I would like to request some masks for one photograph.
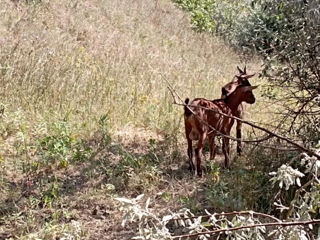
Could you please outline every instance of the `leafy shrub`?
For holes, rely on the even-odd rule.
[[[155,152],[155,142],[152,138],[149,143],[150,145],[150,149],[148,153],[140,156],[139,155],[135,155],[129,152],[121,146],[118,146],[118,150],[121,157],[119,161],[112,165],[107,167],[103,166],[108,177],[112,184],[115,185],[118,190],[129,189],[140,191],[146,190],[155,185],[155,183],[159,180],[161,175],[161,171],[159,167],[160,160]]]
[[[56,198],[57,200],[59,188],[58,182],[56,177],[55,176],[51,178],[53,178],[53,182],[46,185],[47,189],[48,190],[43,191],[42,194],[42,202],[44,207],[49,207],[49,209],[52,205],[52,203]],[[49,180],[50,182],[50,179]]]
[[[179,4],[182,8],[191,12],[191,23],[194,28],[199,31],[205,31],[212,32],[214,29],[214,23],[211,19],[212,13],[213,11],[212,4],[217,0],[175,0],[176,3]]]
[[[201,16],[203,22],[207,22],[203,19],[210,19],[209,31],[221,36],[235,49],[249,53],[256,53],[264,59],[264,67],[262,74],[270,83],[271,87],[267,88],[264,95],[269,97],[273,100],[281,100],[285,110],[281,108],[280,112],[285,120],[283,125],[287,128],[289,133],[296,135],[309,147],[317,143],[320,138],[319,119],[317,115],[319,111],[320,87],[319,89],[320,75],[319,70],[320,40],[319,36],[320,28],[320,12],[316,1],[295,1],[287,0],[283,1],[271,0],[227,1],[228,0],[200,1],[196,5],[193,1],[181,0],[176,2],[191,13],[191,23],[194,15]],[[206,27],[196,26],[200,30],[208,31]],[[214,32],[210,27],[214,25]],[[201,10],[201,14],[196,13]]]
[[[100,117],[98,122],[99,128],[100,132],[101,130],[102,135],[102,139],[101,139],[102,144],[106,146],[107,145],[111,142],[111,138],[109,133],[108,124],[108,119],[106,114],[105,114],[101,116]]]
[[[285,223],[270,215],[257,213],[252,211],[248,211],[225,213],[211,213],[207,211],[205,215],[197,216],[188,209],[184,208],[164,216],[154,213],[149,207],[150,199],[147,199],[143,207],[141,201],[144,195],[138,195],[135,199],[121,198],[114,198],[120,202],[120,209],[123,213],[123,217],[122,226],[125,226],[129,221],[138,223],[136,236],[132,239],[175,239],[196,237],[204,240],[213,238],[232,239],[271,239],[302,239],[307,239],[311,236],[303,226],[293,226],[285,228],[280,228],[276,226],[267,228],[268,223],[266,223],[260,217],[273,219],[272,225]],[[180,235],[176,234],[183,233]]]
[[[190,20],[193,27],[198,31],[202,31],[209,32],[217,34],[230,41],[234,41],[234,36],[237,32],[243,30],[237,28],[241,25],[237,23],[247,16],[250,9],[247,2],[237,0],[233,1],[219,0],[203,0],[199,1],[185,0],[174,0],[181,8],[190,12]]]
[[[52,128],[54,133],[51,135],[46,136],[38,140],[38,146],[37,153],[39,160],[39,162],[35,164],[40,164],[44,163],[46,165],[58,162],[61,167],[66,167],[70,162],[75,161],[83,161],[87,160],[90,156],[91,152],[91,148],[87,145],[83,139],[77,139],[76,135],[72,135],[68,123],[65,121],[61,121],[53,124]]]

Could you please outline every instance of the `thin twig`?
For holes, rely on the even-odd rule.
[[[279,145],[265,145],[264,143],[263,148],[265,148],[281,151],[288,152],[292,152],[297,151],[297,148],[293,148],[279,147]]]
[[[199,106],[194,106],[192,107],[196,107],[215,112],[226,117],[228,117],[239,121],[252,127],[256,128],[269,134],[270,136],[278,138],[287,142],[301,150],[307,153],[320,159],[320,155],[305,147],[297,143],[290,139],[283,136],[277,134],[265,128],[259,126],[248,121],[241,119],[237,117],[226,114],[212,109]],[[174,98],[174,104],[187,107],[196,117],[197,115],[190,109],[189,105],[182,103],[177,103],[174,94],[178,97],[181,102],[183,102],[181,97],[178,94],[172,87],[170,83],[166,80],[169,86],[168,88]],[[216,129],[209,125],[209,124],[202,121],[204,124],[214,131],[218,132],[221,135],[228,138],[237,141],[239,140],[228,136],[221,133]]]
[[[222,115],[226,117],[233,118],[233,119],[241,121],[241,122],[250,126],[256,128],[269,134],[269,136],[278,138],[285,141],[309,154],[318,158],[319,159],[320,159],[320,155],[301,145],[288,138],[285,137],[277,134],[267,129],[254,124],[250,122],[239,118],[234,116],[228,115],[224,113],[200,106],[190,105],[183,104],[179,104],[175,103],[178,105],[185,106],[189,106],[201,108],[206,110],[215,112]],[[231,139],[236,140],[236,139],[226,135],[224,135],[220,133],[215,129],[211,126],[209,126],[212,130],[216,131],[220,134]],[[259,140],[255,140],[257,141],[252,141],[254,142],[261,141]],[[195,113],[191,111],[193,114]]]
[[[232,136],[226,135],[224,134],[219,131],[197,116],[197,115],[189,106],[201,108],[207,110],[213,111],[227,117],[234,118],[221,112],[215,111],[215,110],[199,106],[183,104],[177,102],[175,98],[174,93],[177,94],[174,89],[171,88],[173,87],[168,87],[168,89],[170,92],[173,98],[174,102],[173,104],[182,106],[186,106],[194,116],[196,116],[199,121],[200,121],[210,129],[215,132],[222,136],[230,139],[234,141],[239,141],[239,139],[231,137]],[[260,139],[250,140],[241,140],[242,142],[247,143],[258,143],[264,141],[265,141],[273,137],[273,136],[268,135]],[[183,100],[177,95],[181,101]]]

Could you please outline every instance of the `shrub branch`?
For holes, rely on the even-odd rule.
[[[212,109],[199,106],[192,106],[194,107],[198,107],[207,110],[215,112],[223,116],[231,118],[241,122],[259,130],[266,132],[268,135],[265,137],[261,139],[255,140],[242,140],[242,142],[261,142],[271,138],[271,137],[275,137],[284,141],[307,153],[320,159],[320,155],[309,149],[299,144],[288,138],[275,133],[267,129],[257,125],[251,122],[232,116],[226,114]],[[167,80],[166,81],[168,84],[168,88],[173,98],[173,104],[187,107],[191,112],[193,115],[197,116],[189,106],[191,105],[184,104],[182,99]],[[198,118],[204,124],[211,129],[224,137],[228,138],[235,141],[238,141],[238,139],[223,134],[213,127],[211,126],[206,122],[199,118]],[[176,95],[181,103],[178,103],[176,100]]]
[[[268,218],[273,220],[277,222],[281,222],[281,220],[271,215],[257,212],[251,211],[234,211],[232,212],[222,213],[218,213],[203,215],[201,217],[204,218],[209,218],[212,216],[218,217],[223,216],[244,215],[254,215],[259,217]],[[174,219],[176,218],[171,219],[172,221],[179,220],[183,220],[199,218],[200,216],[192,216],[190,217],[178,218]]]
[[[264,223],[256,224],[245,226],[235,227],[231,228],[219,229],[211,231],[202,232],[198,233],[189,234],[174,236],[173,235],[172,239],[175,239],[188,238],[203,235],[215,235],[222,232],[236,231],[239,230],[249,228],[263,227],[264,225],[265,227],[272,226],[276,226],[285,227],[299,225],[319,224],[320,224],[320,219],[315,219],[313,220],[305,221],[285,222],[280,222]]]

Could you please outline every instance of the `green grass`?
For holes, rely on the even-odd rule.
[[[151,1],[132,1],[128,0],[112,1],[22,1],[14,2],[0,0],[0,96],[0,238],[43,239],[69,234],[86,238],[97,239],[107,232],[109,239],[127,239],[135,229],[119,229],[120,214],[112,197],[119,196],[135,196],[141,193],[147,193],[158,203],[153,207],[162,212],[169,208],[173,210],[185,206],[201,212],[206,207],[223,211],[225,206],[219,202],[227,190],[236,196],[242,189],[233,189],[232,182],[227,182],[229,174],[212,165],[205,180],[192,179],[186,167],[186,160],[182,108],[173,104],[173,99],[167,88],[169,81],[182,98],[200,96],[212,99],[220,97],[221,87],[233,78],[237,66],[246,64],[249,72],[259,71],[260,60],[254,59],[245,59],[235,53],[220,41],[206,34],[195,33],[190,27],[188,17],[169,0]],[[265,117],[267,110],[257,91],[257,103],[247,108],[246,119],[267,122],[272,116]],[[266,179],[245,169],[243,177],[238,177],[238,184],[255,181],[262,182]],[[254,207],[253,199],[249,196],[238,207]],[[239,172],[247,158],[242,157],[232,173]],[[263,83],[261,79],[256,78],[252,82]],[[251,185],[242,187],[247,192]],[[220,178],[223,182],[217,183]]]

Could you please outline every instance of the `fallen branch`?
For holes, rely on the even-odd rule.
[[[221,229],[210,231],[203,232],[197,233],[189,234],[174,236],[173,235],[172,239],[177,239],[188,238],[203,235],[215,235],[222,232],[233,231],[249,228],[263,227],[264,225],[265,227],[272,226],[276,226],[285,227],[299,225],[319,224],[320,224],[320,219],[317,219],[313,220],[306,221],[286,222],[281,222],[263,223],[250,225],[237,227]]]
[[[205,218],[209,218],[212,216],[216,217],[225,216],[242,215],[252,215],[260,217],[267,218],[271,219],[277,222],[281,222],[281,220],[273,216],[267,214],[251,211],[232,211],[234,212],[222,213],[215,213],[211,214],[203,215],[200,217]],[[175,218],[171,219],[171,221],[180,220],[196,219],[197,218],[201,216],[198,216],[190,216],[192,217]]]

